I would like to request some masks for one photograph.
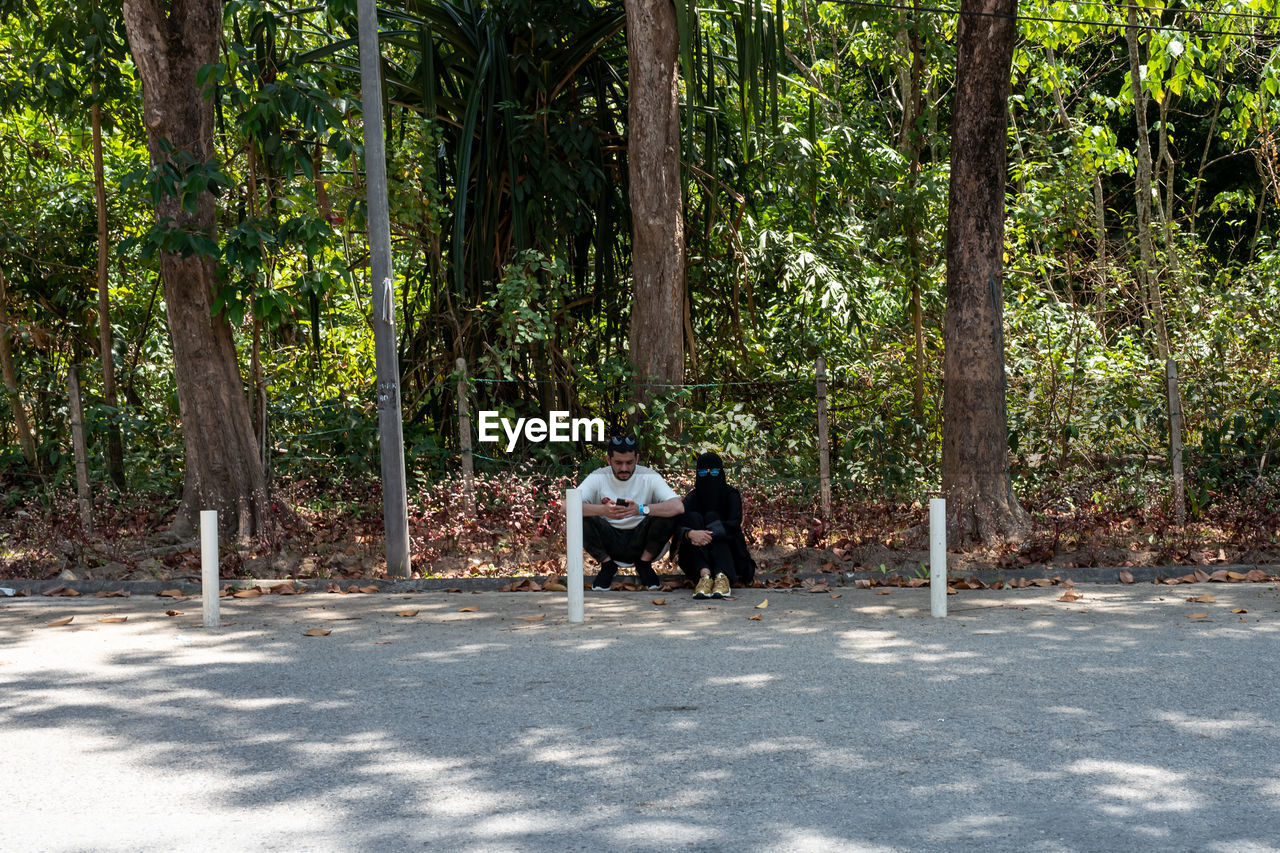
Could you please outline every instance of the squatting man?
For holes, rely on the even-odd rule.
[[[615,435],[608,440],[607,465],[590,473],[578,487],[582,501],[583,527],[583,548],[601,565],[591,587],[596,590],[609,590],[620,563],[634,565],[639,584],[651,590],[661,589],[659,578],[652,565],[674,532],[676,520],[684,511],[683,502],[656,471],[638,464],[638,441],[632,436]]]

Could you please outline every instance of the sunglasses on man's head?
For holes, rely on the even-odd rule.
[[[697,476],[711,476],[713,477],[718,476],[721,472],[721,468],[705,468],[697,470]]]
[[[633,448],[637,446],[637,441],[634,437],[628,436],[613,436],[610,440],[611,447],[618,448],[622,448],[626,447]]]

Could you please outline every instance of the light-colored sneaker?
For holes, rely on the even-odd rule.
[[[709,574],[700,578],[695,588],[694,599],[705,599],[711,597],[713,586],[713,580]]]
[[[717,598],[727,598],[730,594],[730,584],[727,576],[723,573],[718,573],[714,580],[712,593],[712,597]]]

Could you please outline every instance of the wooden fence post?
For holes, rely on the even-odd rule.
[[[1166,363],[1166,380],[1168,403],[1170,439],[1170,454],[1173,491],[1172,497],[1175,521],[1180,527],[1186,520],[1182,435],[1183,419],[1180,401],[1177,366],[1175,361],[1171,356]]]
[[[829,441],[827,402],[827,377],[825,369],[825,360],[823,356],[818,356],[816,362],[817,416],[819,451],[819,461],[821,508],[824,521],[829,521],[831,517],[831,504],[832,500],[830,476]]]
[[[77,492],[82,524],[86,534],[92,535],[93,531],[92,505],[87,465],[87,457],[80,386],[77,367],[73,365],[69,367],[67,380],[69,396],[70,418],[77,483]]]
[[[471,438],[471,429],[467,393],[467,364],[465,358],[457,358],[456,365],[459,375],[457,386],[457,399],[460,445],[462,453],[462,469],[464,481],[464,490],[468,513],[472,513],[474,506],[474,471]]]

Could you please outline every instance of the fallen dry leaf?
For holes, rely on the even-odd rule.
[[[1187,618],[1194,619],[1207,619],[1211,615],[1207,612],[1201,613],[1189,614]]]
[[[764,598],[759,604],[755,605],[755,609],[764,609],[768,607],[768,598]]]
[[[184,611],[173,609],[164,611],[166,615],[171,617],[175,616],[184,615]]]
[[[293,585],[291,581],[286,583],[278,584],[270,588],[271,594],[286,595],[295,595],[299,593],[298,588]]]
[[[478,608],[474,606],[470,606],[461,608],[456,612],[466,613],[469,612],[477,612]]]
[[[1119,579],[1122,584],[1131,584],[1135,583],[1134,577],[1131,572],[1122,569],[1119,573]]]
[[[859,579],[855,581],[855,588],[868,589],[872,587],[872,581],[869,579]]]
[[[1227,571],[1227,576],[1230,581],[1242,581],[1246,579],[1248,575],[1235,571]]]
[[[539,591],[543,588],[537,582],[531,579],[527,579],[520,581],[511,583],[500,587],[498,591],[514,592],[525,591]]]
[[[891,595],[893,590],[888,589],[877,589],[876,592],[877,595]]]
[[[1036,578],[1030,580],[1030,584],[1040,587],[1048,587],[1053,585],[1053,580],[1046,578]]]
[[[331,629],[312,628],[304,632],[303,635],[315,637],[322,636],[327,636],[331,634]]]
[[[399,617],[413,617],[419,614],[420,611],[415,609],[416,610],[404,610],[398,611],[396,615]]]
[[[163,590],[156,595],[159,597],[166,597],[180,600],[185,598],[180,589],[171,589],[167,590]]]
[[[564,584],[557,581],[549,581],[542,588],[547,591],[567,591],[568,587]]]
[[[1074,602],[1084,597],[1082,594],[1078,593],[1073,589],[1067,589],[1057,600],[1061,602]]]
[[[128,617],[126,616],[107,616],[99,619],[98,622],[103,623],[122,623],[127,621]]]
[[[520,621],[529,622],[539,622],[545,619],[545,614],[541,614],[537,616],[520,617]]]
[[[380,588],[374,585],[367,585],[369,586],[357,587],[356,591],[363,594],[375,594],[380,592]]]
[[[1206,593],[1198,596],[1189,597],[1186,601],[1193,603],[1215,603],[1216,600],[1212,594]]]
[[[1237,608],[1230,611],[1234,614],[1244,614],[1248,612],[1246,608]]]
[[[68,625],[74,620],[74,616],[70,616],[60,619],[51,621],[46,623],[48,627],[56,627]]]
[[[833,592],[834,593],[830,593],[830,598],[835,599],[839,599],[842,595],[841,593],[837,593]]]
[[[110,591],[102,590],[95,593],[95,598],[105,598],[130,597],[130,593],[128,591],[120,590],[114,590]]]
[[[254,587],[255,588],[237,590],[233,594],[234,598],[244,599],[255,598],[259,597],[263,594],[260,588]]]
[[[1192,573],[1196,581],[1202,583],[1206,583],[1211,579],[1209,574],[1200,569],[1197,569]]]
[[[445,593],[461,593],[463,590],[460,588],[453,587],[455,588],[449,588],[445,589]]]
[[[654,599],[651,603],[656,606],[663,606],[667,605],[667,600],[664,598],[660,599]]]
[[[822,592],[826,592],[830,589],[827,582],[824,578],[820,580],[811,578],[807,578],[803,580],[802,585],[807,591],[813,593]]]
[[[750,621],[762,621],[762,614],[756,614],[748,617]]]

